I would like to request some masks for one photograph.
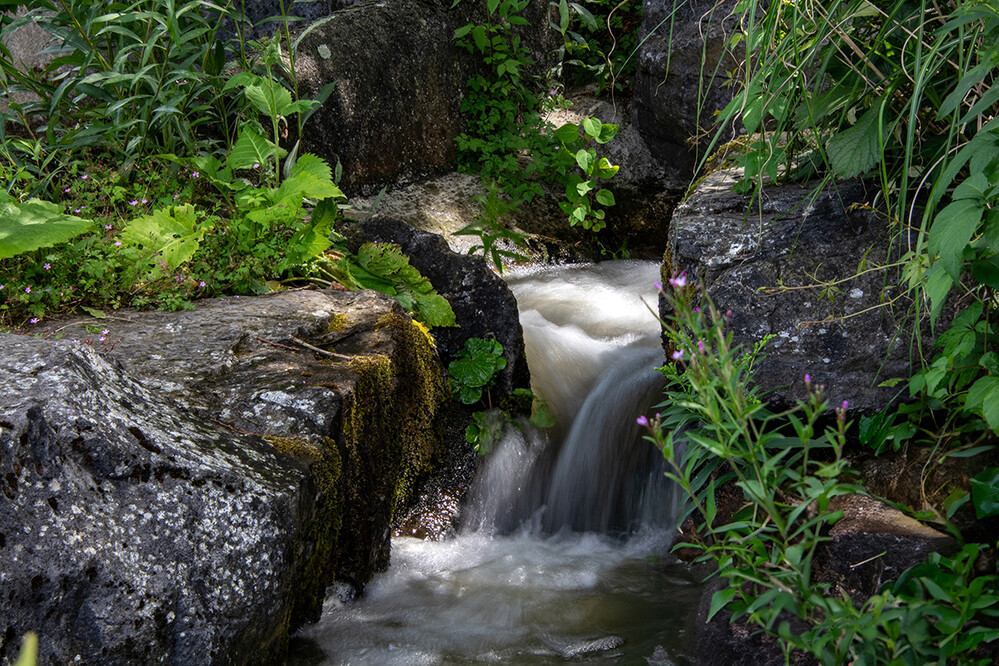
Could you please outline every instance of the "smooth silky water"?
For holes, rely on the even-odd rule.
[[[662,362],[659,323],[647,306],[656,307],[657,263],[617,260],[594,265],[534,269],[506,275],[519,304],[533,389],[547,399],[559,423],[548,432],[511,428],[485,462],[471,490],[458,537],[441,542],[394,538],[390,570],[375,577],[360,600],[346,604],[331,596],[320,621],[295,635],[289,665],[349,664],[392,665],[502,663],[511,664],[606,663],[643,665],[661,644],[674,665],[686,664],[692,649],[692,628],[701,593],[698,575],[668,555],[679,497],[664,478],[661,456],[641,435],[634,419],[657,403],[663,382],[653,368]]]

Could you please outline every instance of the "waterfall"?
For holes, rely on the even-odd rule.
[[[675,664],[687,663],[693,633],[689,628],[701,595],[696,575],[668,556],[677,497],[665,480],[662,458],[651,444],[642,440],[635,418],[659,402],[663,378],[653,369],[663,361],[658,321],[645,304],[656,304],[657,264],[631,261],[519,271],[507,277],[519,303],[534,391],[546,399],[558,421],[553,429],[511,428],[486,459],[472,487],[460,535],[442,543],[400,537],[393,540],[392,565],[370,583],[360,601],[344,604],[331,595],[321,621],[294,637],[289,664],[315,666],[321,664],[468,664],[479,663],[560,664],[568,660],[623,664],[644,663],[662,644]]]
[[[549,403],[558,424],[549,434],[512,429],[486,462],[473,490],[468,522],[474,529],[510,532],[532,519],[547,534],[564,529],[615,534],[631,533],[644,526],[665,526],[672,516],[673,501],[661,456],[643,437],[634,419],[658,401],[664,383],[655,367],[663,363],[658,320],[645,303],[657,303],[653,283],[658,277],[658,267],[650,262],[629,261],[520,272],[507,277],[519,303],[533,390]]]

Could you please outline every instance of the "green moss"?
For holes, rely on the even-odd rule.
[[[317,620],[321,612],[324,596],[322,592],[332,581],[332,575],[336,570],[339,537],[343,524],[343,513],[346,500],[342,483],[343,469],[340,452],[334,440],[325,437],[319,444],[303,438],[269,436],[265,438],[278,451],[295,457],[308,459],[319,490],[319,501],[315,507],[316,514],[312,520],[307,522],[308,530],[302,539],[300,593],[293,596],[289,620],[292,627]]]
[[[379,464],[384,464],[392,479],[391,504],[393,511],[409,499],[416,483],[422,475],[430,471],[441,441],[438,417],[448,397],[440,364],[429,337],[408,317],[390,313],[379,320],[374,329],[388,332],[393,342],[394,353],[392,359],[381,355],[360,357],[350,362],[350,367],[358,376],[353,405],[344,428],[345,438],[357,449],[367,448],[369,455],[377,456]]]
[[[326,333],[343,331],[350,322],[347,316],[341,313],[336,313],[331,318],[329,325],[327,326]]]

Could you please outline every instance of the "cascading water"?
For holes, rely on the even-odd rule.
[[[674,664],[686,662],[688,626],[701,594],[686,566],[666,563],[677,496],[666,482],[661,455],[642,438],[634,419],[656,403],[663,383],[654,366],[662,362],[658,321],[645,304],[655,304],[656,263],[628,261],[530,270],[507,276],[518,301],[534,391],[546,398],[558,422],[549,432],[511,428],[487,459],[472,489],[461,535],[444,542],[394,539],[390,571],[375,578],[360,601],[345,605],[331,598],[320,623],[299,634],[291,664],[380,664],[561,663],[566,659],[595,663],[644,663],[662,643]]]

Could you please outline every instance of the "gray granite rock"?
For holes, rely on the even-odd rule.
[[[766,357],[756,365],[755,381],[775,408],[785,408],[806,397],[803,376],[810,373],[813,384],[825,385],[825,395],[835,407],[847,399],[852,410],[879,410],[897,396],[898,388],[878,387],[884,380],[910,375],[909,341],[913,330],[908,301],[892,283],[898,279],[897,269],[879,269],[897,256],[886,223],[863,205],[873,197],[859,181],[842,182],[815,193],[816,183],[766,187],[758,200],[732,192],[735,172],[723,171],[707,177],[678,209],[672,221],[663,277],[684,271],[708,293],[721,313],[731,310],[731,325],[735,341],[750,346],[767,336],[774,336],[766,348]]]
[[[193,312],[117,312],[114,318],[59,323],[65,339],[53,340],[6,334],[0,337],[0,380],[6,389],[0,401],[0,581],[4,611],[0,616],[0,660],[13,657],[16,639],[29,630],[41,634],[41,663],[127,664],[138,663],[227,664],[279,662],[283,657],[290,629],[318,617],[327,587],[336,578],[359,587],[388,562],[388,538],[393,512],[429,467],[439,447],[438,410],[447,398],[438,361],[425,338],[391,298],[372,292],[348,293],[301,291],[263,297],[206,301]]]

